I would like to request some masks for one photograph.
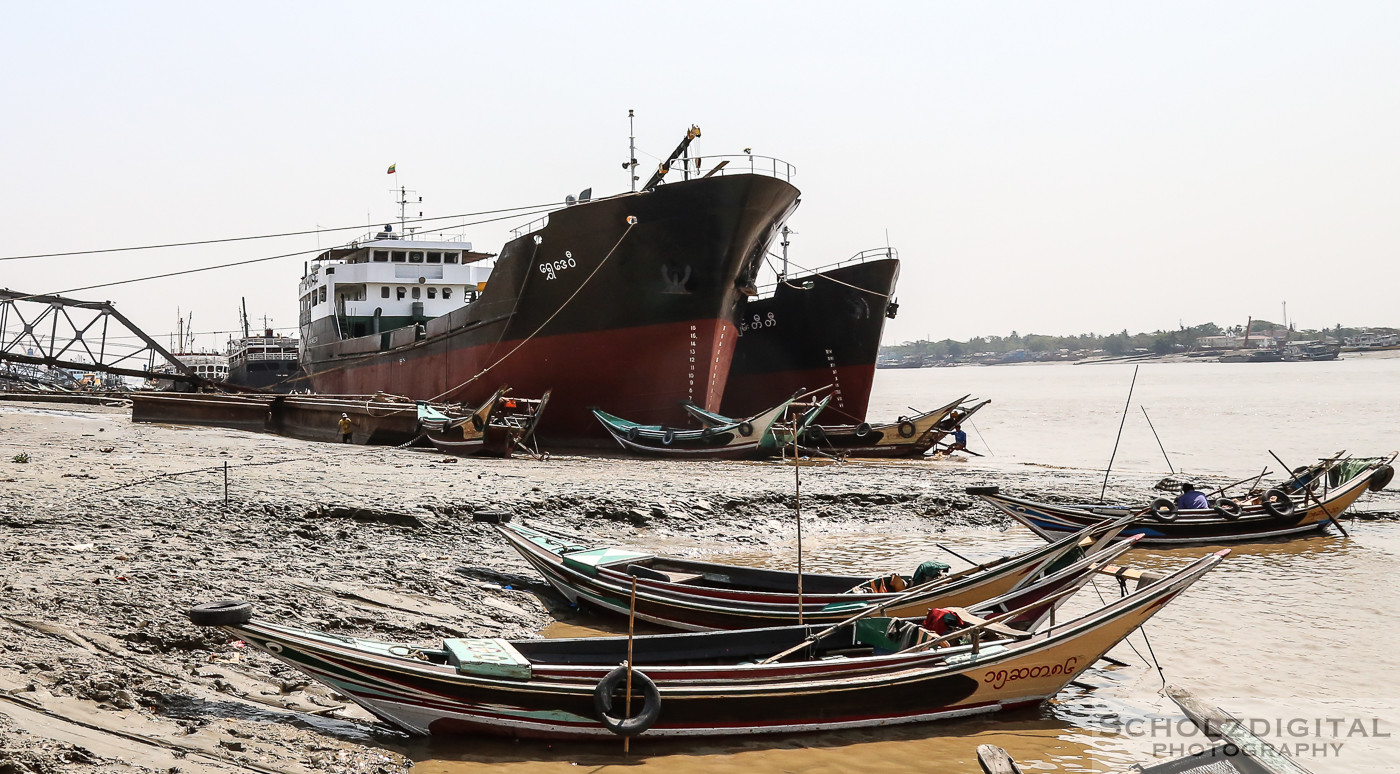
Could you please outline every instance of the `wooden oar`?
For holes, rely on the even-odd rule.
[[[936,547],[948,553],[961,560],[973,565],[977,565],[977,563],[966,557],[939,543],[935,543]]]
[[[883,603],[867,608],[849,618],[837,623],[814,635],[810,635],[802,642],[762,661],[758,664],[768,664],[779,660],[815,643],[846,626],[850,625],[877,612],[881,612],[905,600],[925,591],[932,581],[911,588],[904,593]],[[1023,612],[1047,601],[1053,600],[1066,595],[1065,591],[1048,597],[1044,597],[1027,607],[1014,612]],[[1108,562],[1100,561],[1088,573],[1096,572]],[[1077,591],[1083,584],[1066,591]],[[985,623],[994,623],[995,619]]]
[[[1226,485],[1204,495],[1209,498],[1215,495],[1222,494],[1229,489],[1252,479],[1247,477],[1233,483]],[[1266,466],[1257,477],[1253,479],[1256,483],[1269,473]]]
[[[1301,486],[1303,492],[1305,507],[1307,502],[1310,498],[1318,505],[1331,522],[1341,533],[1345,537],[1349,537],[1348,533],[1320,500],[1313,496],[1307,486]],[[1346,452],[1338,452],[1333,458],[1324,462],[1323,472]],[[1268,451],[1274,458],[1285,470],[1292,471],[1292,469],[1271,450]]]
[[[867,607],[851,617],[837,623],[814,635],[810,635],[797,645],[759,662],[761,664],[771,663],[798,651],[853,623],[894,606],[918,595],[925,593],[929,587],[944,579],[935,579],[910,588],[903,593],[882,603]]]

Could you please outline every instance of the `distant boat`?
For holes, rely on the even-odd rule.
[[[299,365],[298,338],[275,335],[272,329],[265,329],[261,335],[230,340],[227,349],[227,382],[238,386],[270,390],[279,393],[289,393],[295,389],[305,389],[305,384],[298,384],[298,378],[302,373]]]
[[[905,369],[922,368],[925,364],[923,355],[909,355],[895,360],[886,360],[877,362],[876,367],[882,369]]]
[[[1220,363],[1246,363],[1269,362],[1280,362],[1284,359],[1282,353],[1275,349],[1255,349],[1251,350],[1243,350],[1222,354],[1219,358]]]

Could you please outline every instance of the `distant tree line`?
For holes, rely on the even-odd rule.
[[[1098,350],[1108,355],[1121,355],[1143,350],[1162,355],[1170,353],[1197,349],[1200,337],[1244,334],[1243,324],[1223,328],[1213,323],[1205,323],[1200,325],[1132,334],[1125,330],[1110,334],[1087,333],[1069,336],[1030,334],[1021,335],[1014,330],[1007,336],[980,336],[964,341],[945,339],[940,341],[922,340],[881,347],[881,359],[895,359],[911,356],[921,356],[927,359],[940,360],[957,359],[984,354],[1003,355],[1018,351],[1040,354],[1067,351],[1072,353]],[[1298,339],[1330,339],[1338,341],[1367,332],[1392,332],[1390,328],[1349,328],[1339,324],[1332,328],[1300,331],[1290,327],[1290,337]],[[1251,335],[1269,335],[1283,326],[1266,320],[1255,319],[1250,326]]]

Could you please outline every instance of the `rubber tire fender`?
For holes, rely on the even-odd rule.
[[[999,493],[999,486],[993,485],[982,485],[980,486],[969,486],[965,488],[965,493],[972,495],[995,495]]]
[[[1233,499],[1225,497],[1218,498],[1212,507],[1213,512],[1228,521],[1234,521],[1241,517],[1243,513],[1243,506],[1237,501]]]
[[[628,668],[624,665],[611,670],[598,684],[594,692],[594,706],[599,720],[608,730],[617,735],[628,737],[636,736],[648,730],[655,722],[659,715],[661,700],[658,690],[654,682],[640,670],[633,668],[631,672],[634,687],[640,685],[644,698],[642,709],[636,716],[629,718],[617,718],[612,715],[613,691],[620,685],[625,684]]]
[[[743,421],[738,426],[738,431],[740,435],[746,438],[751,436],[755,430],[752,423],[747,421]]]
[[[1178,518],[1179,510],[1175,502],[1168,498],[1155,498],[1149,507],[1150,515],[1157,520],[1166,523],[1174,522]]]
[[[827,436],[823,427],[819,425],[812,425],[806,431],[806,440],[810,443],[819,445],[826,442]]]
[[[1292,516],[1296,510],[1296,506],[1288,494],[1281,489],[1273,488],[1264,492],[1260,499],[1263,508],[1270,515],[1282,519]]]
[[[871,433],[871,425],[867,422],[862,422],[856,426],[855,431],[856,436],[863,438]]]
[[[675,439],[675,431],[671,429],[666,429],[663,434],[661,441],[664,446],[671,446]]]
[[[910,421],[906,419],[902,419],[898,426],[898,432],[901,437],[906,439],[912,437],[916,430],[915,425]]]
[[[627,440],[636,443],[640,436],[640,429],[635,425],[628,428],[624,434]]]
[[[250,621],[253,615],[253,607],[251,603],[243,600],[222,600],[193,606],[187,611],[187,615],[193,624],[201,626],[228,626],[245,624]]]
[[[480,415],[478,414],[472,414],[471,423],[475,431],[481,432],[485,424]]]
[[[1385,488],[1391,481],[1394,476],[1394,468],[1387,464],[1379,467],[1371,474],[1368,489],[1373,492],[1378,492]]]

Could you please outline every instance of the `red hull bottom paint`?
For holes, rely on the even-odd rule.
[[[875,368],[873,364],[865,365],[771,372],[767,373],[731,374],[726,390],[725,406],[738,406],[747,410],[738,413],[725,409],[728,416],[747,416],[772,407],[791,397],[798,389],[811,390],[833,384],[834,394],[829,405],[817,419],[816,424],[856,424],[865,421]]]
[[[520,340],[453,348],[453,334],[338,367],[326,362],[326,371],[312,375],[314,391],[323,394],[362,394],[382,391],[419,400],[433,399],[474,404],[487,400],[502,383],[510,386],[516,395],[535,398],[552,389],[553,393],[537,432],[547,442],[607,446],[615,443],[588,410],[592,405],[639,423],[685,425],[688,418],[679,403],[686,400],[717,412],[731,365],[735,332],[731,324],[711,319],[593,332],[536,337],[521,345]],[[505,360],[475,382],[458,387],[504,356]]]

